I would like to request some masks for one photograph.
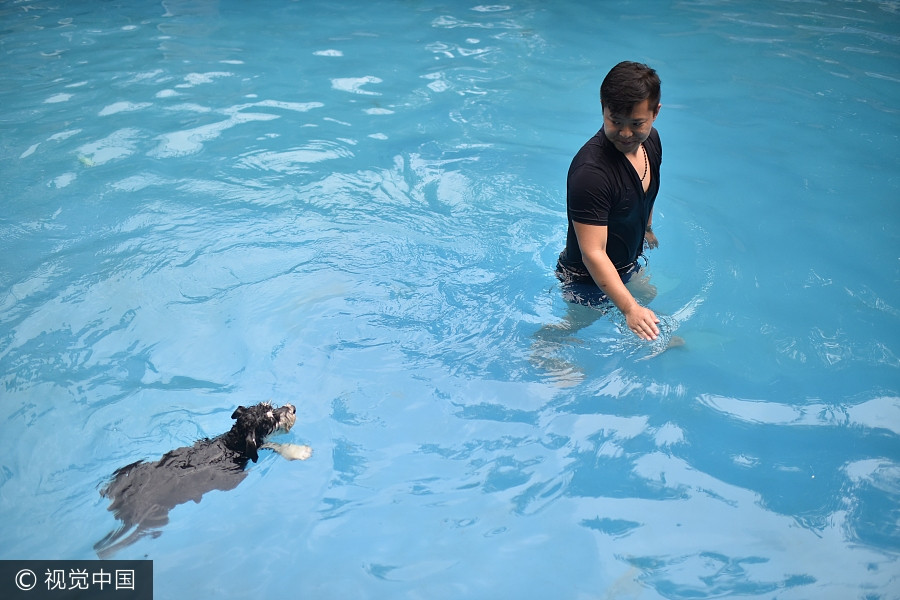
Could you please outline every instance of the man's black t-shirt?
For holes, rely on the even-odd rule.
[[[581,148],[572,161],[567,177],[567,203],[568,225],[566,248],[559,260],[571,275],[590,277],[584,265],[572,222],[608,227],[607,254],[617,269],[628,268],[642,253],[645,229],[659,189],[662,148],[658,132],[654,127],[644,143],[652,176],[648,190],[644,194],[640,178],[626,157],[606,137],[602,129]]]

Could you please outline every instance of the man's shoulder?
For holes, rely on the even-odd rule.
[[[601,130],[584,144],[575,155],[570,166],[570,174],[576,170],[584,167],[591,168],[602,169],[609,163],[606,150],[606,139]]]
[[[602,128],[583,144],[578,154],[587,153],[597,153],[605,151],[605,147],[608,140],[607,140]]]
[[[656,128],[652,128],[651,132],[646,141],[645,142],[645,147],[654,155],[657,162],[662,162],[662,146],[659,133]]]

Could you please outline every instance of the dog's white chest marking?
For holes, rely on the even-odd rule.
[[[260,447],[273,450],[288,460],[305,460],[311,457],[312,453],[312,448],[307,445],[300,445],[288,443],[277,443],[267,442]]]

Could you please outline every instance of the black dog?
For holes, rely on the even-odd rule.
[[[192,500],[199,503],[204,493],[213,490],[229,490],[235,488],[247,475],[245,468],[249,460],[258,461],[258,450],[271,434],[288,432],[296,421],[296,408],[289,403],[277,409],[265,402],[248,408],[238,407],[231,416],[236,421],[230,431],[217,437],[200,440],[190,447],[178,448],[167,453],[157,462],[138,461],[118,469],[107,486],[101,491],[101,495],[112,500],[108,509],[123,523],[120,528],[111,532],[94,546],[99,558],[105,558],[149,533],[155,537],[162,533],[156,530],[168,522],[168,512],[176,506]]]

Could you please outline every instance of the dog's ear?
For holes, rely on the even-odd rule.
[[[251,432],[247,434],[245,442],[245,453],[255,464],[258,460],[258,450],[257,441],[255,431],[251,431]]]
[[[237,419],[246,411],[245,407],[241,406],[239,406],[233,413],[231,417],[233,419]]]

